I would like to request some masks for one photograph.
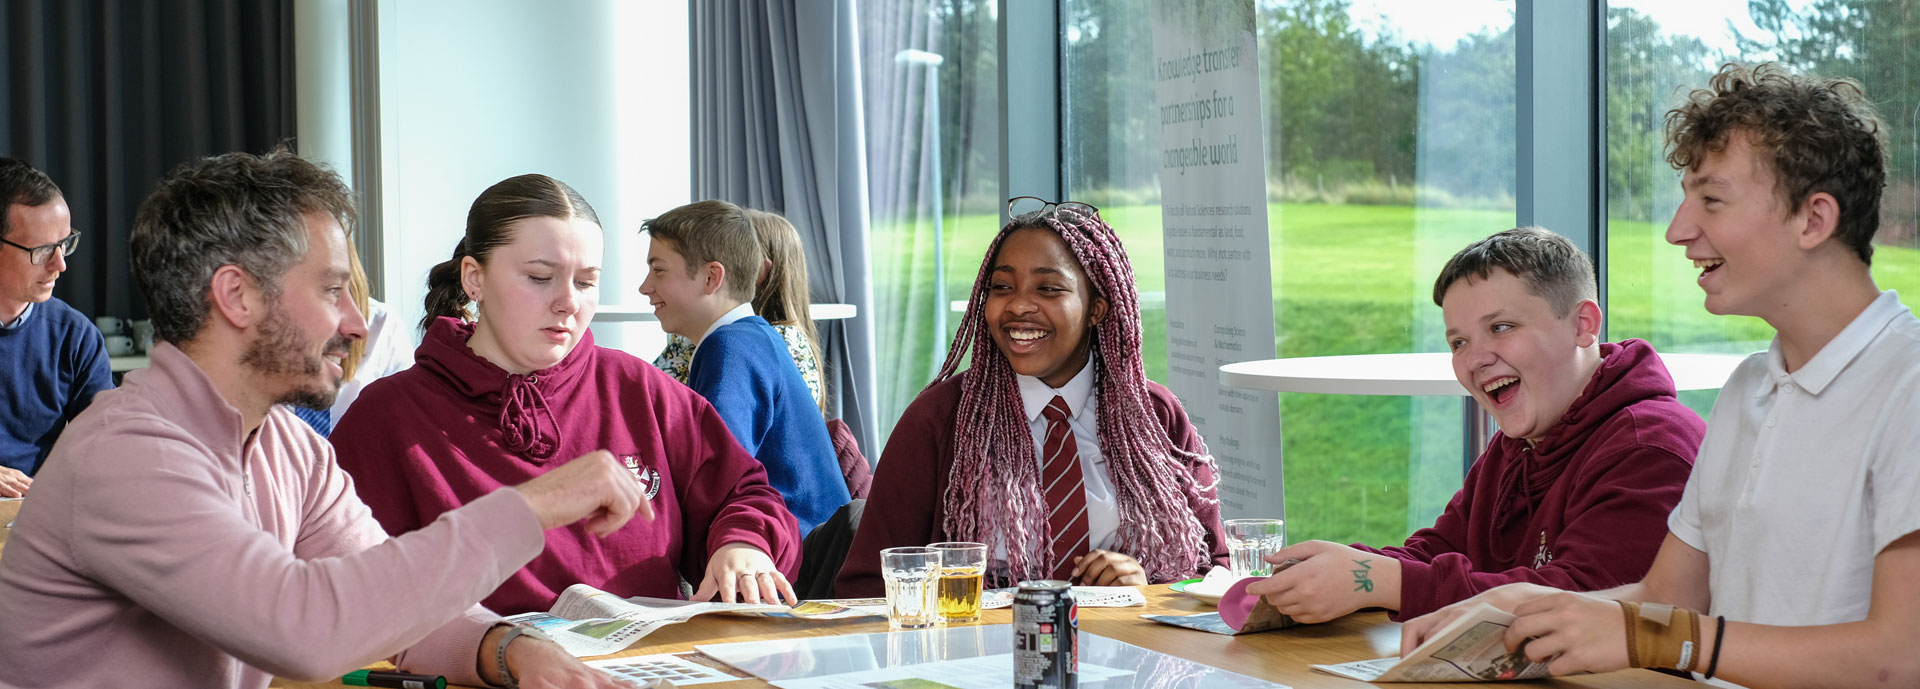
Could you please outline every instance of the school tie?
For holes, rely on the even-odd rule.
[[[1068,421],[1068,405],[1062,397],[1056,395],[1042,412],[1048,423],[1043,450],[1041,474],[1046,502],[1050,509],[1048,524],[1053,537],[1050,546],[1054,564],[1051,577],[1066,580],[1072,571],[1075,557],[1085,554],[1089,548],[1089,531],[1086,519],[1086,497],[1077,443]]]

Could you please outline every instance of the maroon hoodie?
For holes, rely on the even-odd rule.
[[[1668,513],[1679,502],[1706,426],[1697,414],[1677,401],[1673,380],[1651,346],[1640,339],[1600,344],[1601,363],[1583,392],[1537,446],[1497,432],[1436,524],[1412,534],[1404,546],[1379,549],[1357,544],[1358,548],[1391,556],[1401,561],[1401,606],[1394,619],[1410,619],[1500,585],[1527,581],[1573,591],[1595,591],[1638,581],[1645,575],[1665,536]]]
[[[396,535],[431,524],[439,515],[502,487],[518,485],[589,452],[605,448],[643,477],[656,518],[650,523],[636,519],[603,540],[577,525],[545,531],[546,549],[483,601],[502,615],[547,610],[565,587],[580,582],[623,596],[680,597],[679,581],[701,582],[710,552],[729,542],[743,542],[766,551],[789,580],[795,575],[800,554],[797,522],[766,478],[764,466],[741,448],[708,402],[648,363],[622,352],[595,347],[590,332],[558,365],[527,375],[512,375],[470,351],[471,325],[445,317],[434,323],[416,353],[416,366],[367,386],[329,437],[363,500],[388,532]]]

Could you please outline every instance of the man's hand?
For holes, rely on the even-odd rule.
[[[1438,610],[1405,623],[1402,628],[1401,656],[1403,657],[1416,648],[1434,633],[1468,610],[1482,602],[1488,603],[1499,609],[1512,612],[1527,601],[1562,592],[1558,589],[1531,583],[1513,583],[1490,589],[1478,595],[1442,608]]]
[[[1586,672],[1606,672],[1627,668],[1626,635],[1621,605],[1616,601],[1579,593],[1557,592],[1520,603],[1513,611],[1517,617],[1502,639],[1509,651],[1526,642],[1526,656],[1534,662],[1549,661],[1548,670],[1557,676]],[[1696,644],[1696,653],[1703,647]]]
[[[799,602],[790,584],[767,553],[744,543],[734,542],[721,546],[709,559],[706,574],[691,600],[702,601],[717,596],[720,602],[777,603],[784,600],[790,604]]]
[[[580,457],[516,487],[523,494],[538,516],[543,529],[553,529],[587,519],[587,531],[598,536],[605,536],[621,528],[636,514],[646,521],[652,521],[654,516],[638,480],[606,450],[599,450]]]
[[[17,498],[24,497],[32,482],[32,478],[17,470],[9,467],[0,467],[0,498]]]
[[[1280,564],[1292,559],[1299,562],[1262,580],[1249,584],[1245,591],[1263,597],[1278,611],[1304,623],[1316,623],[1335,619],[1365,607],[1399,608],[1400,562],[1394,558],[1370,553],[1328,541],[1309,541],[1285,548],[1264,558],[1269,563]]]
[[[526,636],[515,637],[506,650],[505,656],[508,667],[520,686],[526,689],[630,689],[629,685],[622,684],[609,675],[586,665],[555,643]],[[504,684],[504,679],[496,665],[495,652],[499,639],[508,626],[503,624],[496,627],[483,638],[480,651],[481,677],[496,685]]]
[[[1131,556],[1116,552],[1097,549],[1075,559],[1075,565],[1069,578],[1090,586],[1143,586],[1149,583],[1139,562]]]

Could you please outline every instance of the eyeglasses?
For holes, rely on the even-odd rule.
[[[0,243],[21,249],[28,252],[30,263],[34,265],[43,265],[50,261],[57,249],[63,257],[72,255],[76,251],[81,232],[75,229],[70,235],[63,239],[53,243],[32,247],[26,246],[0,238]]]
[[[1055,202],[1032,196],[1020,196],[1009,199],[1007,203],[1008,218],[1012,218],[1035,212],[1045,212],[1057,209],[1069,211],[1086,217],[1097,218],[1099,209],[1091,204],[1073,201]]]

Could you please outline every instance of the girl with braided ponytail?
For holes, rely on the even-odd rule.
[[[1095,585],[1138,585],[1180,580],[1227,561],[1216,494],[1217,470],[1177,399],[1166,388],[1145,378],[1138,298],[1132,268],[1117,233],[1089,205],[1023,199],[1012,201],[1040,208],[1013,218],[991,242],[949,356],[934,381],[903,414],[882,455],[864,517],[837,581],[836,595],[868,596],[880,593],[879,549],[952,540],[985,542],[992,548],[988,585],[1008,585],[1019,580],[1059,578]]]
[[[800,537],[797,522],[761,464],[738,443],[713,405],[646,362],[620,351],[595,346],[588,326],[597,308],[603,251],[602,228],[592,208],[577,191],[550,176],[531,174],[506,179],[483,192],[471,206],[465,233],[450,258],[430,272],[424,337],[412,368],[368,385],[331,435],[342,468],[354,477],[359,496],[390,534],[426,528],[452,510],[505,486],[515,486],[559,468],[570,458],[607,453],[633,473],[657,519],[633,521],[605,537],[590,533],[588,521],[545,531],[545,550],[484,599],[488,608],[506,614],[547,610],[569,585],[583,583],[620,596],[683,597],[682,580],[694,586],[693,599],[756,602],[793,597],[788,579],[797,572]]]

